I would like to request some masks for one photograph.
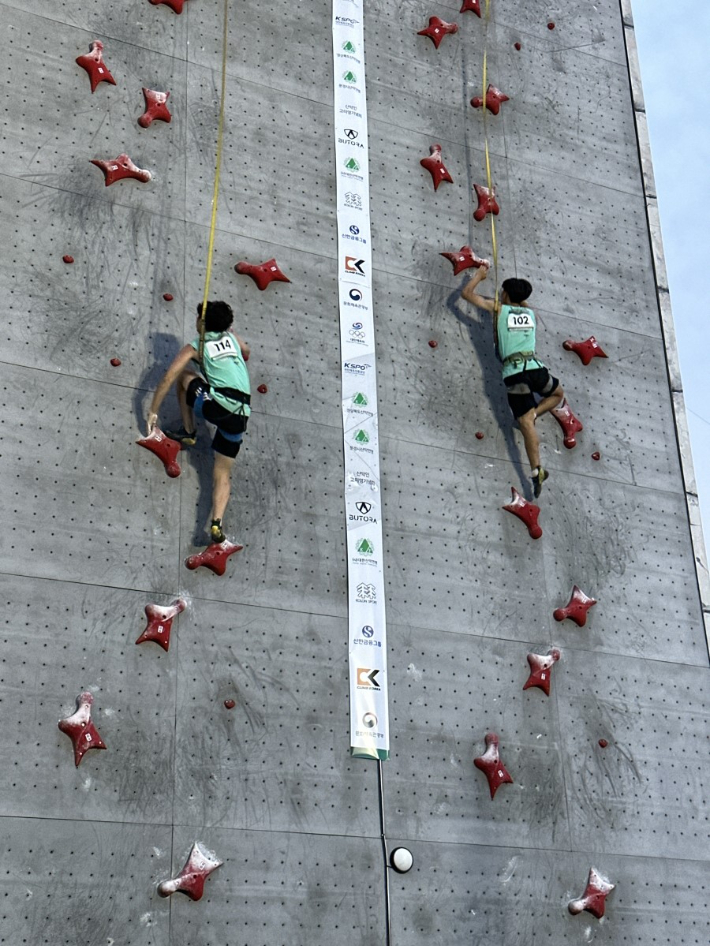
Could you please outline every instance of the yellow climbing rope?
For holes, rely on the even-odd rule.
[[[492,196],[493,192],[493,183],[489,147],[487,118],[488,114],[487,101],[488,75],[488,45],[491,10],[491,0],[485,0],[485,25],[484,48],[482,90],[482,105],[487,187]],[[497,308],[499,300],[498,255],[498,247],[495,217],[492,213],[488,213],[491,230],[492,253],[495,285],[495,303]]]

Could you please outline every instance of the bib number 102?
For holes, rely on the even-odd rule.
[[[509,329],[528,329],[533,327],[529,313],[509,313],[507,323]]]

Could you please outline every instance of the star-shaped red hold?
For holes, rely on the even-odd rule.
[[[225,539],[225,542],[212,544],[202,552],[188,557],[185,563],[188,569],[194,570],[202,566],[206,567],[217,575],[221,576],[225,574],[227,560],[231,555],[242,550],[244,545],[238,544],[234,544]]]
[[[432,177],[435,191],[438,189],[439,184],[443,181],[453,183],[453,179],[444,164],[441,155],[442,148],[440,144],[434,144],[430,146],[430,156],[421,160],[420,164],[429,171]]]
[[[567,605],[563,608],[558,608],[553,612],[553,616],[556,621],[560,622],[568,618],[576,623],[579,628],[585,626],[587,619],[587,611],[597,603],[596,599],[588,596],[575,584],[573,587],[570,599]]]
[[[551,649],[546,656],[530,653],[526,656],[530,667],[530,675],[523,687],[524,690],[533,687],[539,687],[548,697],[550,693],[551,675],[551,670],[553,666],[560,658],[561,654],[558,649]]]
[[[460,13],[467,12],[472,12],[481,18],[481,11],[480,0],[463,0],[463,3],[460,9]]]
[[[163,462],[167,475],[172,478],[178,477],[182,472],[176,458],[181,449],[181,444],[169,438],[156,426],[148,437],[139,439],[136,443],[152,452]]]
[[[104,45],[99,39],[90,44],[91,53],[80,56],[75,60],[77,64],[84,68],[90,77],[91,89],[92,95],[98,84],[105,81],[111,84],[116,85],[115,81],[103,60],[103,53]]]
[[[563,440],[564,446],[568,449],[573,449],[576,445],[576,433],[583,430],[583,423],[574,415],[565,397],[559,407],[553,409],[551,412],[561,426],[564,435]]]
[[[201,843],[196,841],[193,845],[186,863],[176,878],[158,884],[158,891],[161,896],[168,897],[177,892],[183,893],[191,899],[197,902],[203,896],[204,886],[207,877],[223,863],[214,853],[210,851]]]
[[[82,692],[76,699],[77,709],[73,714],[66,718],[59,720],[57,727],[71,738],[74,748],[75,766],[78,767],[85,753],[90,749],[107,749],[91,719],[91,709],[94,699],[90,692]]]
[[[501,104],[504,102],[509,101],[509,97],[503,93],[497,88],[489,83],[486,94],[486,109],[495,115],[499,115]],[[471,99],[471,105],[475,108],[481,108],[483,104],[483,98],[479,96]]]
[[[448,259],[453,264],[453,274],[457,275],[461,272],[469,268],[490,267],[490,261],[477,256],[470,246],[464,244],[457,253],[449,252],[443,252],[439,254]]]
[[[524,522],[528,529],[529,534],[531,538],[536,539],[540,538],[544,532],[538,523],[538,517],[540,513],[540,507],[533,503],[529,502],[522,497],[514,487],[511,487],[512,495],[512,502],[501,507],[512,513]]]
[[[259,265],[250,264],[244,261],[238,262],[234,268],[237,273],[247,275],[251,277],[261,291],[265,290],[272,281],[290,282],[290,280],[280,269],[275,259],[273,258]]]
[[[583,911],[590,912],[596,919],[601,919],[605,913],[605,904],[606,898],[616,886],[600,874],[595,868],[591,867],[585,891],[580,899],[569,901],[568,908],[570,913],[575,916]]]
[[[178,599],[166,608],[151,604],[145,606],[145,613],[148,619],[148,624],[135,643],[140,644],[147,641],[153,641],[157,643],[167,652],[169,648],[172,621],[175,616],[185,610],[186,603],[183,599]]]
[[[500,208],[496,200],[495,187],[489,189],[484,186],[476,184],[474,188],[478,201],[478,206],[473,215],[475,220],[481,222],[489,212],[498,216]]]
[[[171,122],[172,116],[167,106],[167,100],[170,96],[170,92],[163,92],[151,90],[144,87],[142,90],[145,98],[146,109],[144,113],[138,118],[138,122],[141,127],[146,128],[150,126],[154,120],[159,120],[167,123]]]
[[[579,356],[584,366],[588,366],[594,357],[606,358],[608,357],[596,340],[594,336],[590,336],[587,340],[581,341],[566,340],[563,344],[563,348],[568,351],[573,351]]]
[[[498,788],[505,783],[514,783],[512,778],[500,759],[499,750],[499,737],[492,732],[485,735],[486,750],[483,756],[474,758],[474,765],[484,773],[488,781],[491,798],[493,799]]]
[[[92,159],[91,163],[100,168],[104,174],[105,180],[105,186],[109,186],[117,181],[128,178],[135,179],[143,183],[150,181],[152,176],[150,171],[137,167],[126,153],[122,153],[112,160],[102,160]]]
[[[429,23],[427,27],[419,31],[417,35],[421,35],[428,36],[433,42],[437,50],[445,35],[457,33],[459,28],[457,24],[444,21],[436,16],[429,17]]]
[[[155,5],[159,5],[164,4],[168,6],[177,14],[181,14],[183,10],[185,0],[150,0],[151,4]]]

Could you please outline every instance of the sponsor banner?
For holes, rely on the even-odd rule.
[[[382,548],[377,390],[372,289],[372,264],[369,204],[369,170],[362,0],[333,0],[334,123],[338,241],[338,269],[345,480],[346,538],[348,565],[349,656],[351,753],[362,758],[387,759],[389,754],[386,634]]]

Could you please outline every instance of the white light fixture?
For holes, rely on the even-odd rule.
[[[398,847],[391,852],[390,859],[391,866],[399,873],[407,873],[411,868],[413,864],[413,857],[410,851],[403,847]]]

